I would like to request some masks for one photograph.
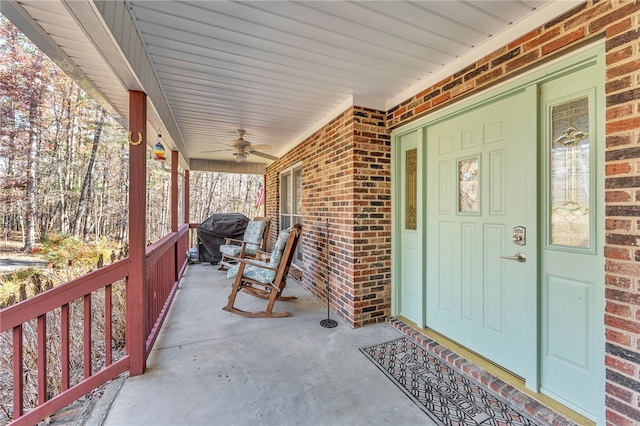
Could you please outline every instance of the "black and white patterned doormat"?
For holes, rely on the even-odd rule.
[[[430,417],[439,425],[465,425],[474,426],[478,425],[515,426],[537,424],[447,365],[419,345],[404,337],[392,341],[359,349]]]

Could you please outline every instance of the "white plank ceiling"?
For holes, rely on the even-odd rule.
[[[489,45],[498,36],[510,32],[503,44],[530,30],[531,22],[538,26],[553,16],[536,23],[532,19],[551,3],[545,0],[495,1],[173,1],[130,0],[126,3],[176,123],[185,147],[184,157],[233,161],[234,157],[225,148],[236,136],[236,129],[246,129],[246,139],[255,144],[269,144],[271,149],[261,151],[278,157],[350,103],[384,110],[416,93],[429,79],[448,67],[454,72],[472,60],[470,55],[485,54],[498,47]],[[126,94],[126,88],[80,39],[58,2],[27,2],[20,3],[79,67],[123,116],[127,108],[118,108]],[[248,161],[265,162],[262,158],[251,156]],[[565,11],[576,3],[566,2]]]

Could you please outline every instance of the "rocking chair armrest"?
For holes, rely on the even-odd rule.
[[[236,239],[230,238],[226,238],[226,244],[229,244],[231,242],[237,242],[242,244],[246,243],[244,241]]]
[[[275,271],[279,270],[278,269],[273,267],[261,264],[259,264],[254,261],[244,258],[238,258],[237,261],[243,263],[247,265],[253,266],[270,270]]]
[[[269,261],[271,256],[271,252],[267,252],[262,250],[258,250],[256,253],[254,258],[258,260]]]

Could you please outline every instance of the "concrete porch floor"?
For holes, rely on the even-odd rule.
[[[284,293],[298,297],[294,302],[277,302],[274,311],[287,310],[293,314],[287,318],[253,319],[231,314],[220,309],[226,304],[232,283],[216,266],[205,263],[189,266],[147,364],[147,372],[143,375],[114,382],[91,415],[88,424],[123,425],[236,425],[259,424],[282,425],[312,425],[434,424],[432,420],[406,396],[360,352],[358,348],[388,341],[403,336],[400,332],[384,323],[353,330],[337,317],[339,325],[331,330],[320,327],[320,321],[326,317],[326,309],[291,278]],[[263,310],[267,303],[241,292],[235,306],[248,310]]]

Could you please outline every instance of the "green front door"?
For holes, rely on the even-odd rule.
[[[604,421],[604,206],[604,45],[598,44],[482,95],[436,113],[396,133],[394,154],[405,158],[410,150],[418,147],[417,222],[408,230],[403,218],[411,203],[394,201],[395,226],[393,258],[395,263],[394,312],[438,332],[523,378],[528,389],[545,394],[599,423]],[[409,197],[411,185],[397,183],[399,177],[406,180],[406,161],[394,159],[395,200]],[[422,287],[415,285],[422,278]]]
[[[427,161],[427,250],[426,325],[518,375],[530,379],[527,384],[535,386],[536,296],[536,147],[536,89],[532,86],[429,125],[426,131]]]

